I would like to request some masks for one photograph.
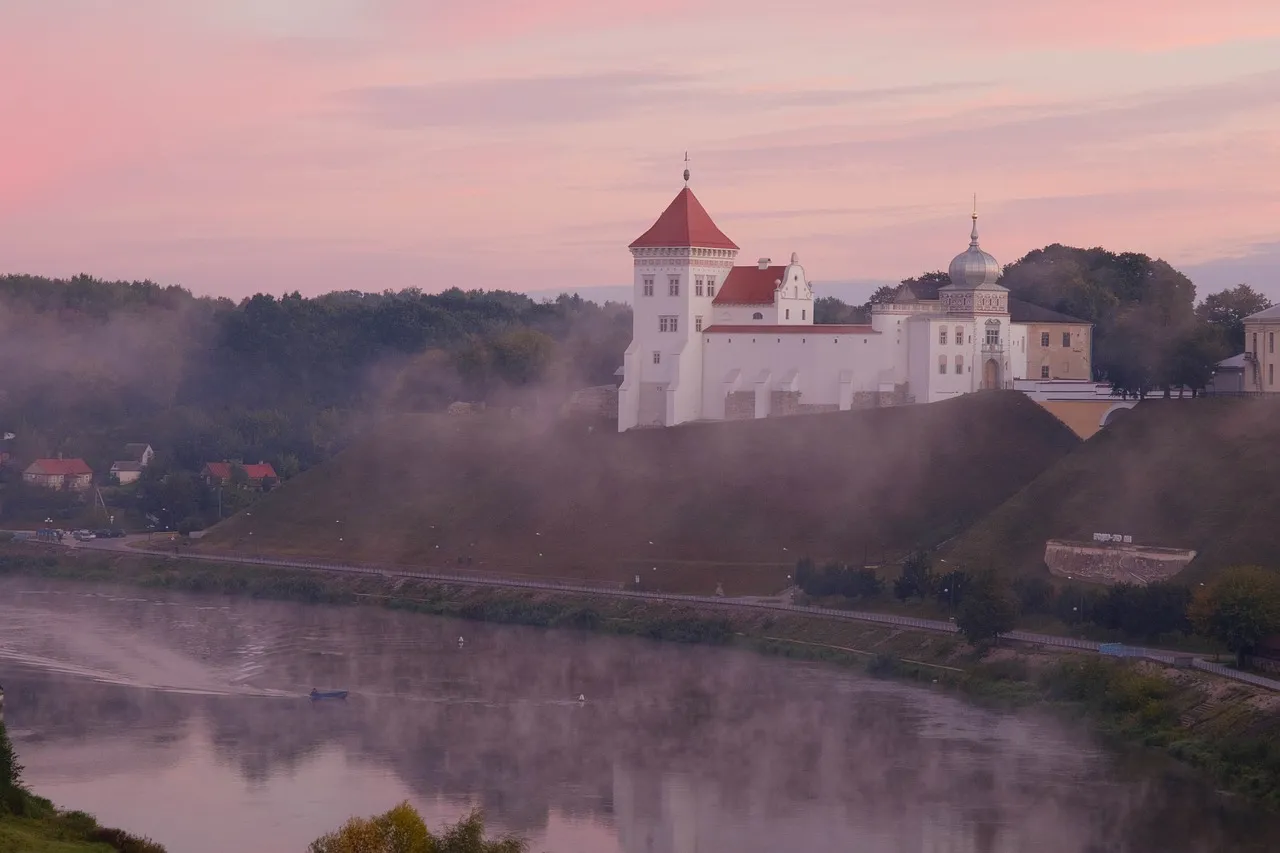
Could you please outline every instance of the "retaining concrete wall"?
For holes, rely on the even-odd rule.
[[[1045,562],[1052,574],[1059,577],[1070,577],[1088,582],[1112,585],[1122,583],[1142,585],[1171,578],[1184,569],[1196,556],[1196,551],[1189,550],[1120,544],[1099,544],[1050,539],[1046,544]]]

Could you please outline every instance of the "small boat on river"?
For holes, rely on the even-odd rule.
[[[323,700],[346,699],[348,695],[348,691],[344,690],[320,691],[314,688],[310,691],[310,699],[314,701]]]

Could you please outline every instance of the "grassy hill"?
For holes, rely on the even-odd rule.
[[[727,594],[777,591],[800,555],[861,561],[899,554],[921,542],[938,542],[974,523],[1080,444],[1071,431],[1020,393],[994,392],[932,405],[616,433],[567,421],[539,429],[518,421],[481,417],[405,416],[389,422],[324,465],[297,476],[251,510],[214,528],[198,547],[455,568],[459,557],[470,557],[469,570],[633,584],[638,573],[645,589],[712,591],[721,582]]]
[[[951,544],[952,555],[969,565],[988,565],[1008,573],[1042,567],[1046,538],[1091,539],[1093,532],[1125,533],[1142,544],[1196,549],[1200,554],[1180,580],[1197,581],[1222,567],[1240,563],[1272,564],[1280,553],[1280,530],[1276,510],[1280,497],[1280,401],[1265,399],[1149,400],[1063,458]]]

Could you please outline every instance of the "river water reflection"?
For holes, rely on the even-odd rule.
[[[1159,760],[1111,755],[1084,733],[1044,716],[987,711],[930,690],[869,679],[845,671],[717,649],[435,619],[368,608],[334,608],[12,580],[0,583],[0,681],[7,691],[6,717],[31,786],[64,807],[92,811],[105,822],[150,835],[176,853],[297,850],[353,813],[371,814],[408,798],[433,822],[455,819],[472,806],[482,806],[496,829],[517,832],[548,853],[650,853],[828,851],[871,853],[1103,853],[1280,849],[1280,829],[1271,816],[1236,812]],[[302,697],[312,686],[350,689],[346,703],[313,703]]]

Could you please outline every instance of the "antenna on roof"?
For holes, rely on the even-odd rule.
[[[687,188],[690,178],[690,171],[688,167],[689,159],[687,149],[684,156],[685,168],[683,174],[685,185]]]

